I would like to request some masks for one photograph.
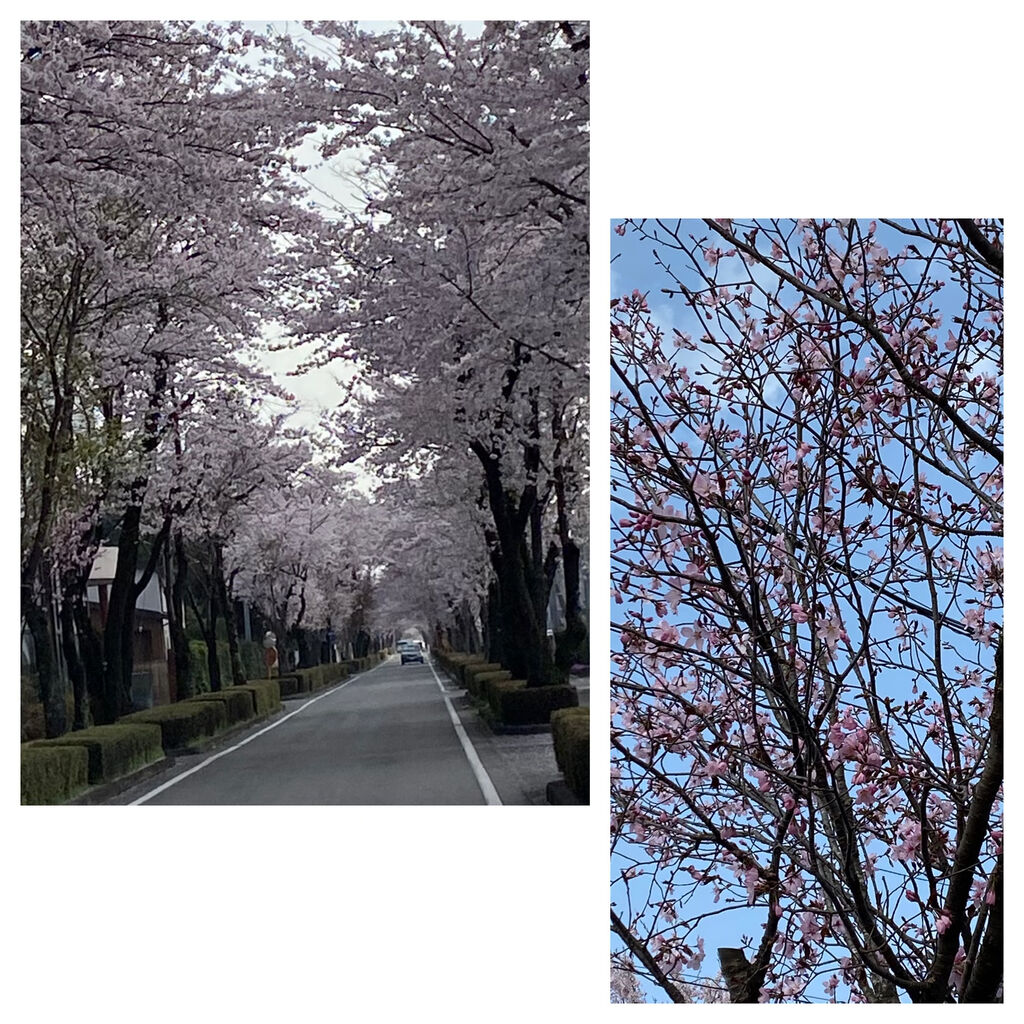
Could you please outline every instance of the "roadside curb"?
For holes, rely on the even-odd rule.
[[[95,805],[102,804],[126,791],[136,785],[173,767],[176,762],[176,755],[165,754],[165,756],[133,772],[106,783],[102,783],[91,787],[73,799],[64,802],[62,806],[81,805]]]

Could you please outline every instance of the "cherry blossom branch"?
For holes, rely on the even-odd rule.
[[[612,909],[610,913],[612,928],[625,944],[630,951],[647,969],[655,980],[675,1003],[684,1003],[691,1002],[661,969],[657,962],[644,945],[635,937]]]
[[[899,375],[903,383],[910,391],[923,397],[943,413],[966,438],[997,461],[1001,466],[1003,459],[1002,448],[970,426],[943,397],[920,383],[897,354],[878,327],[855,309],[810,286],[778,265],[765,258],[755,247],[737,238],[732,232],[713,220],[705,220],[706,224],[719,235],[805,295],[842,314],[868,333],[884,353]]]

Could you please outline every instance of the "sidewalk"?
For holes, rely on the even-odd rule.
[[[492,731],[476,712],[465,690],[457,685],[439,666],[434,666],[461,721],[503,802],[509,804],[548,805],[547,788],[549,783],[563,780],[556,763],[550,730],[498,734]],[[573,676],[569,681],[578,689],[580,706],[589,707],[589,677]]]

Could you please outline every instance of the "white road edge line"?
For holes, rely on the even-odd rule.
[[[432,663],[428,662],[429,667],[442,694],[451,721],[465,753],[477,782],[487,805],[503,805],[500,797],[480,759],[459,718]]]
[[[241,748],[255,739],[277,727],[318,701],[341,690],[364,675],[368,674],[388,662],[384,661],[378,665],[354,676],[332,689],[305,702],[298,708],[236,744],[216,753],[200,763],[176,776],[131,802],[129,806],[141,805],[153,797],[170,788],[222,757]]]

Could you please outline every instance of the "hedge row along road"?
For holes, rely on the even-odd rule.
[[[412,805],[481,804],[502,802],[430,664],[402,666],[395,656],[373,669],[308,700],[287,702],[283,714],[209,753],[177,758],[173,768],[125,791],[109,802],[120,804],[237,805]]]

